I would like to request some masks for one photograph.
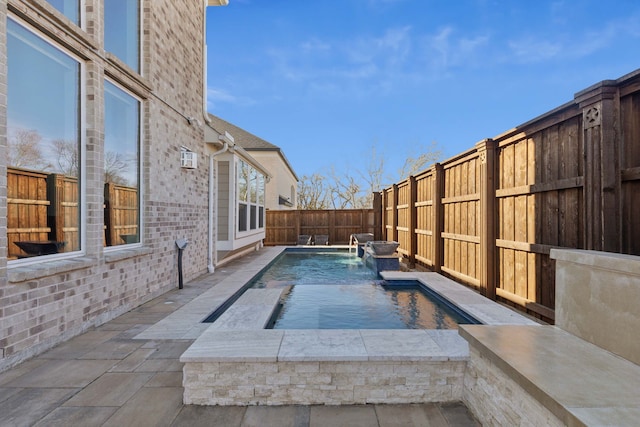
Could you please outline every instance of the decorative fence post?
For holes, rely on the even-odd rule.
[[[383,218],[383,214],[385,210],[384,198],[383,197],[383,192],[375,192],[373,195],[373,226],[374,240],[383,240],[383,229],[384,225]]]
[[[417,199],[417,186],[415,176],[409,176],[409,201],[408,205],[409,213],[408,223],[409,253],[409,267],[414,268],[416,263],[417,243],[418,238],[416,229],[417,227],[417,209],[416,205]]]
[[[480,216],[481,220],[480,237],[480,271],[478,277],[480,284],[481,293],[488,298],[496,300],[496,232],[495,221],[496,217],[495,166],[495,142],[491,139],[486,139],[476,144],[476,149],[479,155],[480,163]]]
[[[398,197],[399,199],[398,185],[393,183],[392,190],[392,225],[391,223],[392,228],[392,232],[391,241],[398,241]],[[387,238],[388,240],[388,235]]]
[[[618,89],[615,81],[605,81],[576,94],[575,100],[583,111],[582,125],[583,129],[584,169],[584,185],[585,211],[584,215],[585,231],[585,249],[615,252],[621,252],[621,214],[620,197],[621,191],[619,145],[618,137],[619,109]]]
[[[442,200],[444,196],[444,168],[442,164],[436,163],[433,167],[434,170],[433,175],[433,209],[432,239],[433,245],[433,270],[439,274],[444,263],[444,244],[442,236],[442,233],[444,229],[444,207],[442,203]]]

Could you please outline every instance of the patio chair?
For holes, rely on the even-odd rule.
[[[312,236],[310,235],[298,235],[297,245],[311,245]]]
[[[329,236],[327,235],[315,235],[314,244],[317,245],[329,245]]]

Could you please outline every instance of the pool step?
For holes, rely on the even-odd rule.
[[[212,324],[210,328],[217,329],[249,330],[264,329],[271,317],[279,302],[281,295],[288,288],[273,288],[271,289],[249,289]]]

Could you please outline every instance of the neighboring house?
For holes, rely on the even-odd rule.
[[[225,131],[217,133],[206,124],[205,6],[226,4],[228,0],[130,0],[117,2],[105,0],[10,0],[0,3],[0,171],[4,176],[0,181],[0,327],[0,371],[121,314],[177,286],[177,239],[188,239],[183,265],[185,281],[214,269],[215,260],[215,199],[210,155],[225,145]],[[247,199],[245,220],[251,230],[254,203]],[[211,143],[205,144],[205,128]],[[256,176],[247,168],[250,181]]]
[[[267,181],[265,208],[269,210],[297,209],[297,189],[298,177],[285,156],[281,148],[254,135],[216,116],[210,114],[212,126],[219,131],[231,133],[235,139],[235,143],[240,146],[269,171],[271,179]]]
[[[213,119],[205,129],[205,140],[208,146],[216,149],[210,156],[210,169],[212,173],[210,179],[213,198],[211,212],[214,217],[215,226],[211,238],[215,243],[213,265],[220,265],[246,253],[261,248],[265,237],[265,215],[266,183],[272,178],[269,172],[237,143],[236,135],[240,132],[231,133],[221,128]]]

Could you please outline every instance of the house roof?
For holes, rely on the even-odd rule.
[[[278,153],[289,170],[290,170],[297,182],[298,177],[284,154],[281,148],[231,123],[224,120],[219,117],[209,113],[209,118],[212,120],[210,124],[218,133],[223,134],[227,132],[232,135],[236,144],[243,148],[246,152],[271,151]]]

